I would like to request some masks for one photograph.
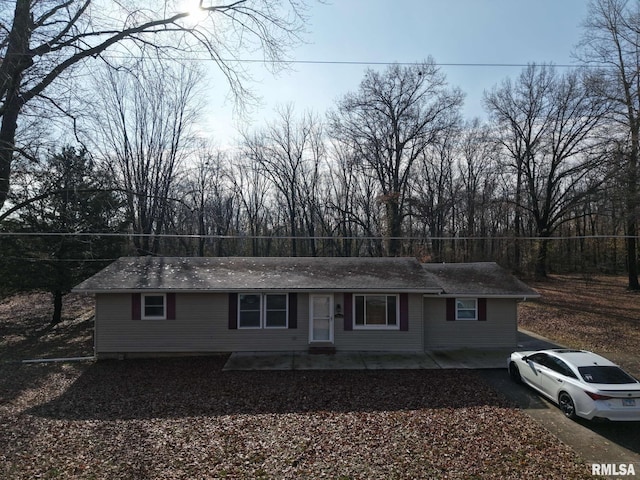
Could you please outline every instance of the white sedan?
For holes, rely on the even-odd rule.
[[[513,352],[508,359],[508,368],[511,378],[517,382],[524,382],[558,405],[567,418],[604,419],[619,421],[640,421],[640,382],[624,371],[620,367],[603,357],[588,351],[565,349],[551,349],[535,351]]]

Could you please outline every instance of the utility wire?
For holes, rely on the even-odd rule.
[[[200,56],[180,56],[180,60],[189,61],[214,61],[218,63],[241,63],[252,64],[256,63],[273,64],[331,65],[362,66],[370,65],[383,66],[395,65],[408,66],[420,66],[425,62],[419,61],[352,60],[292,59],[268,59],[246,58],[211,58],[207,52],[201,51],[188,52]],[[546,61],[525,63],[519,62],[435,62],[431,64],[437,67],[478,67],[501,68],[526,67],[532,64],[561,68],[576,68],[580,67],[597,68],[613,68],[607,64],[559,64]],[[104,53],[99,56],[107,59],[120,60],[126,60],[135,59],[135,56],[115,53]],[[165,60],[172,60],[176,57],[161,54],[153,57]],[[14,56],[31,56],[27,53],[15,53]]]
[[[524,240],[528,241],[539,240],[571,240],[594,239],[619,239],[640,238],[640,236],[607,234],[603,235],[590,235],[560,236],[543,237],[537,236],[444,236],[402,236],[398,237],[378,236],[301,236],[279,235],[274,236],[264,235],[231,235],[189,234],[155,234],[107,232],[103,233],[95,232],[0,232],[0,237],[103,237],[150,238],[189,239],[230,240],[249,240],[253,239],[262,240],[379,240],[426,240],[449,241],[494,240]]]

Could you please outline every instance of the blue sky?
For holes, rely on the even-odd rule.
[[[291,51],[291,57],[296,60],[375,62],[417,62],[431,56],[438,64],[525,64],[531,62],[573,63],[570,53],[581,37],[581,25],[587,12],[587,0],[395,0],[331,0],[328,4],[313,3],[309,12],[307,43]],[[276,105],[292,102],[297,113],[310,109],[323,116],[343,94],[357,89],[368,65],[314,64],[295,64],[275,78],[262,67],[252,66],[256,82],[251,86],[262,99],[262,105],[249,113],[253,127],[259,127],[272,118]],[[451,86],[459,86],[467,95],[463,112],[466,118],[483,117],[482,94],[506,78],[518,76],[522,67],[470,66],[441,66]],[[239,118],[233,118],[230,106],[224,103],[224,94],[208,98],[208,127],[217,143],[227,144],[234,132],[231,126],[239,122]],[[220,78],[214,75],[214,83],[223,92],[227,90]],[[385,69],[384,65],[370,65],[375,69]]]

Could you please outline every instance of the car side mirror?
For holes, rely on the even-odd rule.
[[[525,362],[529,361],[529,357],[528,356],[524,356],[520,359]]]

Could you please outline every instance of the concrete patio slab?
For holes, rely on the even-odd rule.
[[[456,350],[436,350],[428,352],[441,369],[483,369],[506,368],[508,355],[514,350],[512,349],[458,349]]]
[[[515,350],[534,350],[558,347],[558,345],[545,338],[521,329],[518,333],[518,346],[512,349],[470,349],[431,350],[424,353],[368,352],[337,352],[333,354],[311,354],[305,351],[273,352],[233,352],[222,370],[333,370],[420,369],[485,369],[506,368],[508,355]]]
[[[337,352],[333,354],[310,354],[306,352],[295,352],[293,356],[293,369],[298,370],[358,370],[366,368],[360,354],[348,352]]]
[[[423,354],[419,353],[368,353],[361,353],[360,356],[364,364],[366,369],[374,370],[379,369],[439,369],[440,367],[428,353]]]
[[[223,368],[223,371],[230,370],[293,370],[293,356],[291,353],[271,352],[233,352]]]
[[[255,352],[234,352],[229,358],[223,369],[227,371],[238,370],[374,370],[397,369],[466,369],[503,367],[506,363],[506,354],[473,350],[443,351],[420,353],[366,352],[340,352],[333,354],[310,354],[306,352],[283,352],[277,353]]]

